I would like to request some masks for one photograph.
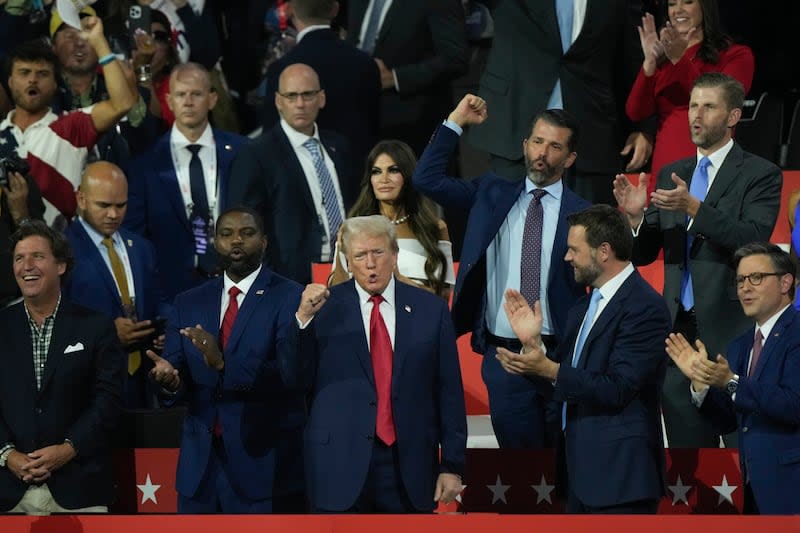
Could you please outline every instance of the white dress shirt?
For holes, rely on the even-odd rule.
[[[170,135],[171,150],[174,168],[178,179],[178,184],[186,210],[187,218],[190,217],[192,205],[191,184],[189,168],[192,156],[191,152],[186,148],[190,145],[195,144],[202,147],[198,153],[203,169],[208,203],[213,223],[219,215],[219,176],[218,171],[215,140],[211,126],[207,125],[205,130],[196,142],[191,142],[173,125]]]
[[[234,286],[238,287],[241,292],[237,296],[237,301],[238,307],[240,310],[244,299],[261,271],[262,266],[259,266],[256,270],[235,284],[229,277],[226,271],[223,277],[223,288],[221,298],[219,324],[221,328],[225,313],[228,307],[230,300],[229,292],[230,288]]]

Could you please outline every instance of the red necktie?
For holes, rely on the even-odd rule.
[[[755,336],[754,343],[752,351],[752,356],[750,364],[748,371],[748,376],[751,376],[755,371],[759,356],[760,356],[763,348],[763,344],[762,343],[763,337],[760,329],[758,329]]]
[[[380,304],[385,299],[380,295],[374,295],[369,298],[373,305],[370,320],[370,349],[377,396],[376,436],[390,447],[396,440],[396,435],[392,412],[391,397],[392,367],[393,352],[389,333],[379,310]]]
[[[220,331],[219,338],[223,353],[228,339],[229,339],[238,311],[238,305],[237,296],[242,292],[237,286],[233,286],[228,290],[229,298],[229,303],[224,315]],[[214,434],[217,438],[222,436],[222,427],[219,418],[217,414],[214,427]]]
[[[220,332],[220,343],[223,350],[224,350],[228,339],[230,336],[238,311],[238,305],[237,296],[242,292],[237,286],[233,286],[228,290],[229,298],[230,296],[229,303],[224,315]]]

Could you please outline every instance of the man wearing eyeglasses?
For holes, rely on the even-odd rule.
[[[708,356],[713,355],[699,339],[694,348],[681,334],[671,334],[667,340],[667,352],[684,375],[690,379],[692,403],[724,433],[738,428],[740,451],[740,466],[744,483],[744,513],[749,514],[800,514],[800,500],[795,489],[800,481],[800,313],[791,306],[795,291],[796,267],[789,255],[772,243],[751,243],[738,249],[735,254],[737,265],[736,281],[738,297],[745,314],[757,324],[732,343],[724,356],[720,354],[710,360]]]
[[[779,212],[782,177],[780,169],[773,163],[745,151],[732,138],[732,131],[740,119],[745,90],[738,81],[724,74],[711,72],[698,77],[691,90],[688,114],[691,139],[697,147],[697,156],[666,165],[659,174],[656,189],[650,196],[650,204],[646,209],[648,176],[641,173],[637,187],[623,174],[617,175],[613,185],[614,195],[627,216],[635,236],[633,262],[638,266],[656,261],[663,250],[664,261],[664,297],[672,315],[674,332],[682,333],[691,343],[699,336],[705,341],[711,354],[721,353],[737,333],[752,325],[752,321],[736,303],[736,286],[734,282],[733,257],[737,248],[751,242],[769,240]],[[669,364],[664,383],[662,408],[669,447],[718,447],[718,433],[694,408],[686,391],[688,382],[678,369]],[[736,444],[728,438],[726,445]]]
[[[303,284],[311,282],[311,262],[330,262],[335,246],[337,232],[354,198],[356,180],[349,179],[353,174],[346,163],[349,159],[349,144],[336,133],[318,129],[316,122],[318,112],[326,105],[326,94],[315,71],[307,65],[299,63],[286,67],[280,75],[275,104],[281,117],[281,121],[242,149],[233,164],[233,179],[229,186],[226,204],[251,206],[263,216],[269,246],[266,253],[266,262],[275,272]]]

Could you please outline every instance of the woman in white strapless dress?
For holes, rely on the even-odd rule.
[[[435,216],[433,203],[415,190],[410,181],[417,161],[410,147],[401,141],[385,140],[378,143],[368,155],[360,194],[347,217],[382,214],[396,225],[399,245],[398,264],[396,274],[399,280],[418,285],[449,300],[450,289],[455,282],[453,267],[452,248],[446,224]],[[343,254],[337,253],[334,268],[329,279],[329,286],[348,280],[349,276]]]

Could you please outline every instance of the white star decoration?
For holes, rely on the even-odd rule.
[[[498,501],[502,501],[505,505],[507,502],[505,493],[510,487],[510,485],[503,485],[500,477],[498,473],[495,485],[487,485],[487,487],[492,493],[492,505]]]
[[[687,497],[687,493],[693,487],[690,485],[684,485],[679,474],[675,485],[668,485],[669,490],[673,493],[673,499],[672,504],[673,506],[680,501],[681,501],[687,505],[689,504]]]
[[[142,504],[151,499],[153,503],[158,504],[156,496],[156,492],[160,489],[161,485],[156,485],[152,484],[150,476],[148,472],[145,484],[141,485],[137,485],[138,488],[142,493],[141,505]]]
[[[546,501],[552,505],[551,494],[555,487],[554,485],[548,485],[546,479],[544,475],[542,475],[539,485],[530,485],[537,493],[537,504],[541,503],[542,501]]]
[[[728,485],[727,479],[725,475],[723,475],[722,485],[712,486],[719,493],[718,504],[721,504],[724,500],[733,505],[732,494],[739,486]]]

